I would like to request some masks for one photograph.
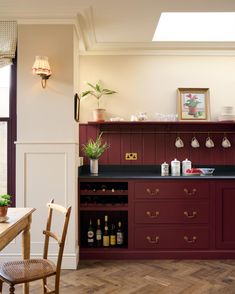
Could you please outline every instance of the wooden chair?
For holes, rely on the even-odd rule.
[[[5,282],[10,284],[9,293],[15,293],[15,285],[29,282],[41,279],[43,280],[43,293],[54,293],[58,294],[59,292],[60,275],[62,259],[67,231],[71,210],[71,206],[67,209],[60,205],[54,204],[54,199],[46,205],[49,207],[47,223],[46,228],[43,232],[45,236],[43,258],[41,259],[33,259],[14,261],[6,262],[0,264],[0,293],[2,293],[2,283]],[[63,214],[64,214],[64,224],[63,224],[61,237],[56,236],[51,230],[51,227],[53,210],[55,210]],[[55,265],[52,261],[48,260],[48,256],[49,240],[50,237],[56,240],[58,243],[59,248],[58,251],[57,263]],[[55,276],[55,283],[54,290],[50,289],[47,284],[47,278],[51,276]]]

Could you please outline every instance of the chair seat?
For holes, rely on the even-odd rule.
[[[24,283],[26,281],[30,282],[38,279],[50,276],[56,274],[56,267],[54,263],[48,260],[44,259],[31,259],[29,260],[23,260],[0,263],[0,278],[1,278],[7,282],[14,284]]]

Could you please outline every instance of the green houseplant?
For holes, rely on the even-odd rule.
[[[92,89],[82,92],[81,95],[82,98],[87,96],[88,95],[94,96],[97,100],[97,104],[98,108],[93,111],[94,119],[96,121],[97,121],[101,122],[105,120],[105,109],[100,108],[100,103],[99,103],[102,96],[107,95],[109,95],[117,93],[117,92],[103,87],[101,81],[99,81],[95,84],[94,85],[88,82],[85,83]]]
[[[198,112],[197,108],[198,104],[199,104],[202,102],[198,101],[198,99],[197,95],[194,95],[190,93],[187,96],[186,94],[187,99],[184,105],[188,107],[188,114],[191,115],[196,116],[194,117],[200,116],[200,112]]]
[[[11,200],[12,196],[8,194],[4,194],[0,195],[0,218],[3,217],[3,218],[6,217],[7,213],[8,207],[11,203]]]
[[[102,143],[102,133],[100,133],[100,134],[95,140],[91,139],[89,139],[87,143],[82,145],[82,150],[85,156],[87,156],[90,160],[90,172],[93,174],[97,174],[98,172],[98,160],[103,153],[110,147],[107,143],[107,142]]]

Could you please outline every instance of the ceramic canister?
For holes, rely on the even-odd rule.
[[[179,161],[176,159],[175,159],[171,161],[171,175],[174,176],[180,176],[180,161]]]
[[[192,167],[192,165],[191,161],[186,158],[183,162],[182,160],[182,174],[185,175],[186,174],[186,170],[189,169],[193,168]]]
[[[161,164],[161,176],[168,176],[169,174],[169,164],[165,162]]]

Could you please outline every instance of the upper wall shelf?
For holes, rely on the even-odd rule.
[[[87,123],[80,123],[80,125],[84,125],[89,124],[89,125],[106,126],[115,126],[120,125],[120,126],[124,125],[131,126],[136,126],[155,125],[155,126],[162,125],[177,125],[175,126],[182,125],[235,125],[235,121],[133,121],[135,122],[129,121],[120,121],[114,122],[110,121],[100,122],[90,121]]]
[[[134,122],[126,121],[112,122],[108,121],[104,122],[93,122],[93,121],[86,124],[80,124],[81,128],[83,126],[95,127],[98,132],[109,133],[143,133],[203,133],[235,133],[235,122],[231,121],[177,121],[140,121]]]

